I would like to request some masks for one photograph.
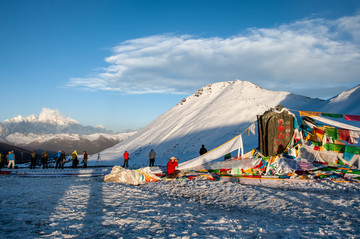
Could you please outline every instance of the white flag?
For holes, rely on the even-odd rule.
[[[255,134],[255,121],[248,129],[254,136]]]

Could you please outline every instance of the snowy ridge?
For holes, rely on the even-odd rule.
[[[7,119],[0,123],[0,137],[4,138],[8,136],[16,133],[27,134],[31,133],[40,135],[43,134],[60,134],[64,133],[73,134],[81,134],[86,135],[100,133],[104,133],[113,134],[113,132],[107,130],[102,126],[95,127],[89,126],[84,126],[77,121],[69,117],[62,116],[57,109],[54,110],[46,108],[43,108],[39,116],[31,115],[27,117],[24,117],[20,115],[15,117],[11,119]]]
[[[148,154],[152,147],[156,151],[157,155],[155,164],[161,165],[165,165],[171,156],[177,157],[183,162],[198,156],[199,149],[203,143],[209,151],[214,148],[238,135],[253,123],[257,119],[256,116],[262,114],[267,110],[280,104],[292,109],[305,110],[315,110],[321,108],[328,103],[327,101],[305,97],[287,92],[266,90],[250,82],[237,80],[233,82],[221,82],[208,85],[200,89],[192,95],[184,99],[171,109],[160,116],[148,125],[129,138],[115,146],[101,152],[103,162],[111,164],[121,164],[124,151],[129,151],[131,160],[130,164],[134,166],[144,166],[148,164]],[[248,136],[244,141],[245,150],[249,150],[257,146],[257,136]],[[95,155],[90,159],[96,160]]]
[[[25,134],[18,133],[14,133],[4,138],[8,142],[15,142],[20,145],[25,145],[30,144],[34,142],[36,142],[40,144],[53,140],[57,140],[62,141],[60,140],[75,141],[79,141],[85,139],[92,141],[95,141],[102,137],[105,138],[116,141],[121,141],[132,135],[134,133],[124,133],[111,135],[100,133],[88,135],[72,134],[46,134],[38,135],[33,133]]]
[[[61,115],[57,109],[55,110],[43,108],[39,116],[31,115],[27,117],[19,116],[0,122],[0,142],[21,147],[30,150],[36,149],[56,152],[60,149],[70,154],[74,149],[87,151],[89,153],[95,153],[104,149],[112,146],[131,136],[134,132],[115,134],[111,131],[106,130],[103,126],[100,125],[96,127],[88,126],[84,126],[77,121],[68,117]]]
[[[357,86],[350,90],[342,92],[342,93],[331,99],[330,98],[330,103],[334,104],[335,103],[343,102],[347,100],[352,96],[355,94],[360,95],[357,93],[355,93],[360,91],[360,85]],[[355,99],[353,97],[352,101],[354,100],[358,100],[360,97],[360,96]]]
[[[360,114],[359,112],[360,92],[360,84],[352,89],[345,91],[333,98],[329,100],[329,104],[325,107],[324,106],[324,111],[329,112],[333,112],[335,108],[336,112],[334,113],[348,114],[352,114],[356,115]]]

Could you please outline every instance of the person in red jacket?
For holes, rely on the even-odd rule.
[[[129,154],[126,150],[124,154],[123,153],[124,158],[124,162],[123,167],[124,168],[128,167]]]
[[[181,170],[175,170],[175,169],[178,165],[178,159],[174,157],[171,157],[170,160],[167,165],[167,173],[166,178],[176,178],[178,175],[180,171]]]

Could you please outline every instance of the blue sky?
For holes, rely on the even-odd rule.
[[[44,107],[58,110],[64,115],[87,125],[102,125],[111,130],[118,131],[141,128],[200,88],[211,83],[239,79],[253,82],[266,89],[287,91],[308,96],[327,99],[360,84],[360,1],[354,0],[249,1],[171,0],[94,1],[90,0],[22,0],[0,0],[0,52],[1,108],[0,121],[20,115],[27,116],[33,114],[38,115]]]

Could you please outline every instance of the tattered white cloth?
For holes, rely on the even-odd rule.
[[[147,182],[156,181],[160,180],[161,179],[151,172],[149,167],[142,168],[135,170],[129,170],[119,166],[114,166],[110,174],[106,175],[105,176],[104,181],[108,181],[122,183],[133,185],[138,185],[143,184]]]

